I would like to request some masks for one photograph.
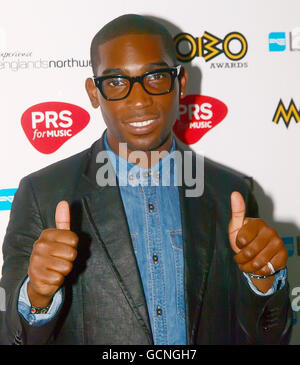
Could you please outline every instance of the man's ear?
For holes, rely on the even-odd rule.
[[[181,67],[179,78],[180,92],[180,99],[184,98],[186,95],[187,84],[188,78],[188,74],[186,69],[182,66]]]
[[[89,97],[92,105],[94,108],[98,108],[99,106],[98,92],[97,88],[94,83],[92,79],[93,78],[88,78],[85,83],[85,87]]]

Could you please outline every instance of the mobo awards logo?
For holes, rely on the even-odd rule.
[[[44,103],[37,104],[27,109],[23,114],[21,120],[22,127],[29,141],[35,149],[44,154],[50,154],[58,150],[64,143],[77,134],[86,127],[90,119],[89,113],[80,107],[72,104],[61,102],[46,102]]]
[[[282,119],[286,127],[287,128],[288,128],[292,119],[294,119],[296,123],[300,123],[300,109],[298,110],[292,98],[290,102],[288,108],[285,107],[282,100],[280,99],[274,115],[272,121],[276,124],[280,123],[279,122],[281,118]]]
[[[230,32],[222,39],[206,31],[201,37],[195,37],[188,33],[179,33],[174,38],[174,42],[176,49],[178,60],[184,62],[192,61],[196,57],[202,57],[207,62],[222,54],[224,54],[230,61],[238,61],[245,57],[248,49],[247,39],[239,32]]]

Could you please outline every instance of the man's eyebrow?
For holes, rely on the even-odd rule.
[[[105,70],[101,73],[104,75],[111,74],[118,74],[122,73],[122,70],[119,68],[110,68]]]
[[[102,73],[102,75],[119,74],[125,73],[123,72],[125,71],[119,68],[108,68],[110,69],[105,69]],[[150,69],[154,67],[159,67],[163,66],[165,67],[169,67],[169,65],[165,62],[154,62],[146,65],[144,66],[148,69]]]
[[[169,67],[169,65],[165,62],[152,62],[154,63],[150,63],[146,65],[147,68],[158,67],[162,66]]]

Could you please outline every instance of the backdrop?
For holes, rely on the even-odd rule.
[[[30,0],[9,2],[0,0],[0,72],[1,134],[0,155],[1,169],[0,192],[0,246],[5,234],[14,194],[22,177],[32,172],[89,147],[101,134],[105,128],[99,109],[92,109],[84,87],[85,79],[92,75],[89,59],[89,48],[92,37],[103,25],[120,15],[130,13],[154,16],[170,30],[177,48],[178,61],[189,71],[188,96],[183,100],[173,133],[197,152],[202,151],[206,156],[247,175],[258,201],[262,218],[279,231],[289,251],[288,267],[294,318],[294,327],[291,344],[300,344],[300,324],[297,319],[300,302],[299,256],[300,252],[299,179],[298,157],[300,134],[300,97],[299,92],[300,70],[300,0],[245,0],[207,1],[153,0],[149,2],[113,0],[107,2],[96,0],[84,1],[54,0],[46,2]]]

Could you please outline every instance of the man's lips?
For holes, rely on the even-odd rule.
[[[134,116],[126,118],[124,121],[125,124],[132,123],[139,123],[151,120],[155,120],[159,118],[159,115],[156,115],[155,114],[151,115],[135,116]]]
[[[133,133],[138,134],[145,134],[149,133],[154,129],[158,122],[159,118],[157,115],[153,115],[149,116],[144,116],[139,118],[135,118],[129,119],[125,122],[124,123],[127,128]]]

